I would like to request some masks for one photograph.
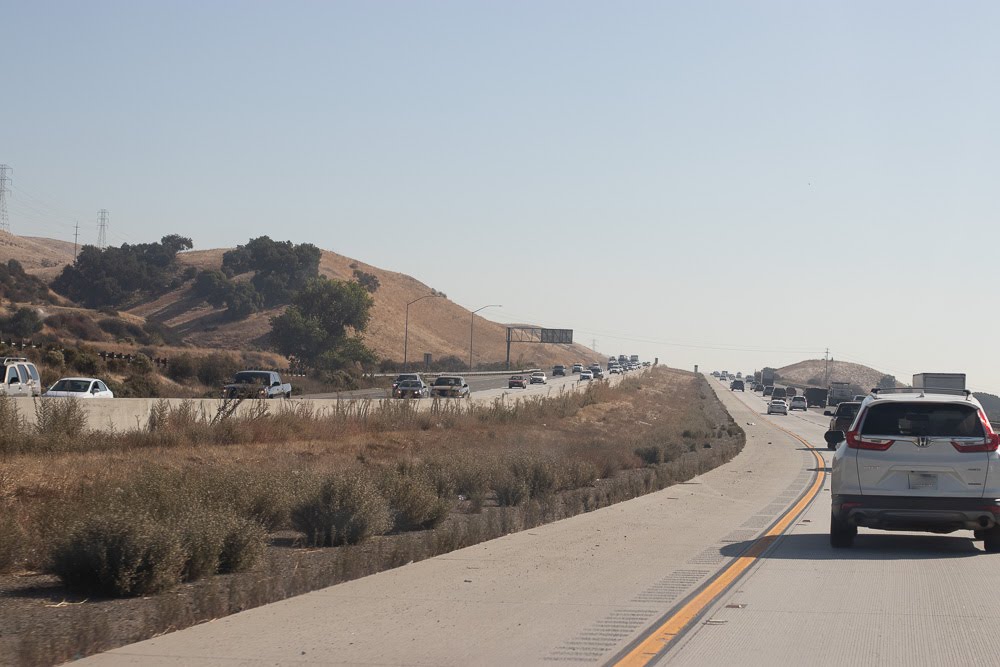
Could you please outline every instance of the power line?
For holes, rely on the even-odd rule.
[[[8,173],[13,173],[13,169],[5,164],[0,164],[0,231],[10,233],[10,227],[7,206],[7,194],[9,193],[8,184],[10,180]]]

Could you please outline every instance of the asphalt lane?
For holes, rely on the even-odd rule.
[[[1000,555],[985,553],[968,530],[939,536],[925,533],[892,533],[861,528],[853,549],[833,550],[828,541],[830,496],[828,480],[817,499],[757,566],[709,609],[698,625],[658,662],[673,665],[1000,665],[995,635],[1000,619],[996,601]],[[821,438],[829,419],[813,412],[769,419],[819,446],[828,466],[831,456]],[[738,398],[763,413],[765,403],[759,396],[750,394]]]
[[[715,387],[723,403],[747,433],[747,446],[733,461],[696,478],[652,494],[437,557],[252,610],[86,659],[83,664],[113,665],[240,664],[501,665],[604,664],[641,638],[646,630],[738,556],[741,547],[765,531],[796,502],[816,477],[814,455],[796,440],[760,418],[759,410],[725,388]]]

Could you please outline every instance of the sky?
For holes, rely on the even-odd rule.
[[[196,248],[232,247],[260,235],[319,246],[383,268],[410,274],[470,309],[502,303],[481,313],[491,319],[574,329],[576,340],[607,354],[638,354],[676,367],[744,371],[824,356],[865,363],[907,381],[915,371],[966,372],[972,388],[1000,394],[999,311],[995,309],[1000,119],[1000,4],[993,2],[603,2],[217,2],[61,2],[0,0],[0,162],[14,168],[8,207],[12,233],[72,240],[76,221],[82,242],[96,243],[98,209],[110,211],[109,243],[148,242],[172,232],[191,237]]]

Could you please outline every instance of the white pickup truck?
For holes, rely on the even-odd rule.
[[[224,386],[222,393],[223,398],[256,398],[267,399],[284,397],[290,399],[292,391],[291,384],[283,383],[279,374],[273,371],[255,370],[244,370],[236,373],[232,382]]]

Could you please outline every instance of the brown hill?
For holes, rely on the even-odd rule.
[[[16,259],[23,267],[27,273],[35,275],[48,282],[56,277],[65,265],[73,262],[73,244],[57,240],[44,238],[17,236],[0,230],[0,262],[6,263],[9,259]]]
[[[154,318],[171,328],[193,347],[240,350],[262,347],[270,327],[269,318],[282,311],[275,309],[255,314],[243,321],[227,322],[222,311],[190,295],[189,284],[134,307],[124,314],[137,321]],[[380,280],[370,324],[363,338],[379,357],[399,361],[403,359],[406,304],[431,293],[432,288],[409,276],[372,266],[329,251],[322,251],[320,273],[334,279],[351,280],[355,268],[373,274]],[[443,297],[431,297],[412,304],[409,309],[408,359],[413,363],[422,363],[424,353],[430,353],[435,360],[451,355],[468,362],[471,312]],[[0,239],[0,262],[16,257],[28,272],[50,280],[72,259],[72,245],[60,241],[3,235]],[[581,345],[514,344],[511,351],[512,364],[519,367],[528,364],[543,366],[580,361],[600,361],[598,354]],[[474,365],[503,361],[506,353],[506,326],[476,315],[474,334]],[[201,269],[220,269],[225,248],[183,252],[177,257],[180,264]]]
[[[829,382],[848,382],[866,391],[879,385],[879,381],[887,374],[861,364],[839,361],[826,361],[822,359],[807,360],[776,369],[777,373],[782,380],[795,384],[818,386],[825,386],[826,382],[827,363],[829,363]]]

